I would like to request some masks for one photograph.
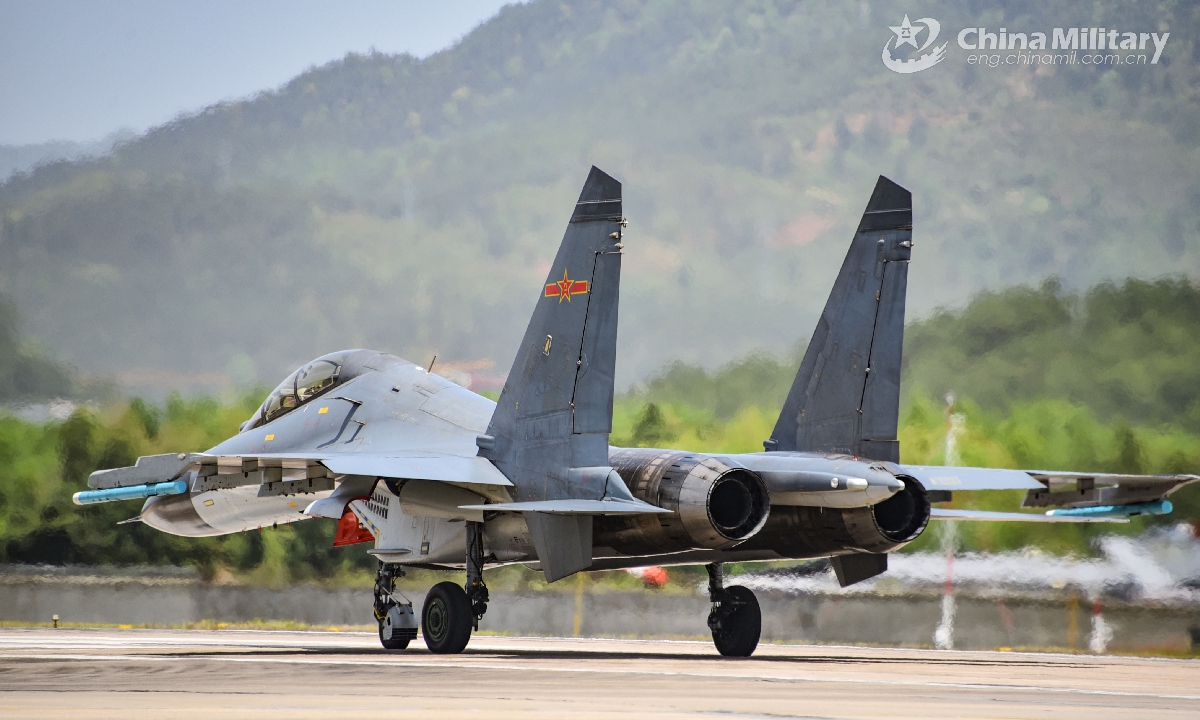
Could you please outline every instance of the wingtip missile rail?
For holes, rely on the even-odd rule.
[[[177,495],[188,492],[188,482],[181,479],[172,481],[98,490],[83,491],[75,493],[72,498],[73,502],[78,505],[85,505],[133,499],[142,499],[154,496]]]

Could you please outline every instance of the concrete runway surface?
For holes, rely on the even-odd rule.
[[[333,718],[864,718],[1087,718],[1200,718],[1200,661],[999,652],[969,652],[762,644],[752,659],[722,659],[707,642],[474,637],[465,653],[455,656],[432,656],[418,639],[408,651],[383,652],[373,634],[316,632],[4,629],[0,631],[0,717],[7,718]]]

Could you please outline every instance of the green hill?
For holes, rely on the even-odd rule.
[[[1057,397],[1090,408],[1100,416],[1149,425],[1171,424],[1200,432],[1200,285],[1177,279],[1151,282],[1132,280],[1120,285],[1106,283],[1080,294],[1068,294],[1053,280],[1037,288],[1021,287],[979,296],[960,312],[940,312],[907,328],[905,368],[908,392],[966,395],[988,408],[1007,409],[1015,402]]]
[[[1134,281],[1071,294],[1052,282],[980,295],[962,310],[941,312],[908,326],[900,433],[903,462],[940,464],[946,460],[947,419],[941,394],[951,389],[959,395],[955,410],[966,417],[957,443],[962,465],[1132,472],[1200,472],[1200,385],[1191,359],[1200,352],[1200,284],[1181,281]],[[193,564],[209,575],[226,570],[264,583],[301,579],[368,577],[376,561],[359,548],[332,550],[333,521],[302,522],[293,527],[201,540],[172,537],[138,524],[115,526],[138,510],[136,504],[114,503],[76,508],[69,499],[93,469],[129,465],[141,454],[204,450],[232,434],[261,401],[265,388],[225,399],[172,397],[157,407],[138,399],[107,404],[101,411],[82,407],[66,422],[35,425],[0,413],[0,562]],[[800,359],[795,352],[785,356],[752,355],[711,371],[681,363],[667,365],[616,401],[613,443],[722,452],[756,452],[769,434]],[[1115,530],[1107,525],[1037,526],[979,523],[962,528],[964,548],[1009,549],[1031,544],[1056,552],[1088,553],[1092,537]],[[1136,533],[1153,524],[1200,523],[1200,483],[1172,495],[1177,511],[1166,517],[1140,519],[1114,531]],[[1020,504],[1021,492],[956,496],[956,500],[1009,511]],[[933,547],[938,537],[931,532],[914,547]]]
[[[1200,436],[1200,323],[1200,283],[1180,279],[1107,283],[1073,294],[1053,278],[1038,287],[1021,286],[980,294],[959,310],[943,309],[906,327],[902,381],[903,404],[913,406],[954,393],[988,412],[1006,414],[1016,405],[1056,399],[1084,408],[1103,421],[1174,427]],[[688,407],[719,422],[728,422],[746,408],[760,408],[773,424],[797,370],[802,351],[779,356],[756,354],[729,363],[713,371],[680,362],[665,365],[626,395],[629,401]]]
[[[973,293],[1058,275],[1068,291],[1125,276],[1196,275],[1200,264],[1200,95],[1196,64],[1200,10],[1189,4],[1106,2],[1071,7],[1018,0],[982,5],[920,2],[902,9],[879,3],[543,0],[506,8],[451,48],[428,58],[350,55],[254,98],[214,106],[123,143],[107,158],[47,165],[0,184],[0,290],[16,301],[32,335],[85,372],[110,374],[133,388],[204,387],[273,380],[308,358],[342,347],[370,346],[421,361],[493,361],[495,375],[507,368],[581,181],[593,162],[624,181],[628,219],[618,381],[626,385],[674,358],[712,369],[755,348],[780,354],[808,337],[876,175],[885,173],[914,190],[916,222],[910,317],[966,301]],[[1141,67],[980,68],[952,40],[961,26],[1039,30],[1090,24],[1172,33],[1160,64]],[[880,63],[880,51],[903,14],[938,17],[949,45],[946,62],[919,74],[898,76]]]

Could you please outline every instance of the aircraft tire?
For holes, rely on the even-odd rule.
[[[722,618],[720,628],[712,632],[714,644],[721,655],[732,657],[749,657],[757,647],[761,632],[761,611],[757,600],[752,591],[743,586],[732,586],[725,589],[725,602],[730,602],[737,607],[732,612]]]
[[[384,627],[383,622],[379,622],[379,634],[381,645],[388,650],[403,650],[407,648],[411,640],[407,635],[401,635],[400,633],[394,632],[391,639],[384,639],[383,635]]]
[[[432,587],[425,598],[422,613],[421,632],[428,649],[434,654],[457,654],[464,650],[471,636],[473,621],[471,603],[462,587],[452,582],[442,582]]]

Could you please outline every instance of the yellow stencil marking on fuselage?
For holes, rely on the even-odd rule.
[[[274,440],[274,434],[269,434],[265,436],[265,441],[270,441]]]
[[[318,412],[318,414],[326,414],[328,411],[328,407],[321,407]]]

